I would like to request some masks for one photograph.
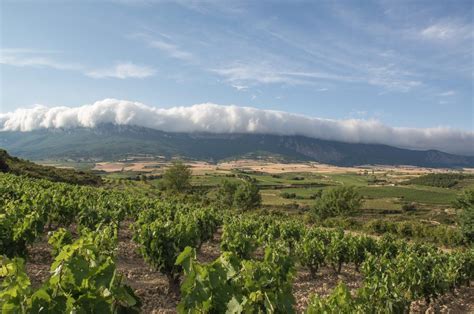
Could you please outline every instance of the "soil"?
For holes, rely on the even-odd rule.
[[[427,173],[432,173],[445,172],[450,170],[407,166],[393,166],[373,165],[357,167],[342,167],[312,162],[288,163],[269,162],[258,160],[250,160],[244,159],[239,160],[214,164],[203,162],[189,162],[185,163],[192,168],[191,169],[195,175],[203,174],[208,172],[219,173],[226,173],[234,169],[243,169],[263,172],[271,174],[294,172],[321,173],[358,173],[364,170],[373,170],[377,173],[384,173],[392,171],[399,174],[403,173],[408,176],[419,175]],[[102,162],[96,163],[93,169],[108,172],[135,171],[153,173],[160,173],[170,164],[166,162],[148,161],[134,161],[133,163],[125,162]],[[464,171],[470,173],[474,173],[474,169],[465,168]]]
[[[148,266],[138,252],[138,247],[132,240],[132,232],[129,227],[131,222],[124,222],[120,230],[117,259],[117,271],[122,274],[125,283],[132,287],[142,302],[142,313],[176,313],[176,307],[179,302],[179,298],[168,292],[168,282],[166,277]],[[335,274],[331,267],[322,267],[318,272],[315,278],[311,278],[309,271],[304,268],[298,268],[293,285],[293,291],[296,301],[296,308],[299,313],[304,311],[312,294],[318,294],[322,296],[330,294],[340,281],[344,282],[353,293],[362,283],[362,275],[355,270],[353,266],[347,265],[342,268],[341,274]],[[412,302],[410,313],[474,313],[474,286],[470,287],[462,287],[456,290],[454,295],[449,293],[440,297],[428,305],[423,301]],[[29,257],[27,261],[27,272],[30,277],[33,287],[39,287],[49,275],[50,266],[53,261],[50,247],[47,242],[47,237],[45,234],[41,239],[29,248]],[[220,243],[221,231],[219,230],[210,241],[204,244],[199,252],[197,257],[200,262],[209,262],[215,260],[220,254]]]

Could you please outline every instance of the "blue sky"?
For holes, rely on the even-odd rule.
[[[420,127],[446,126],[466,130],[474,130],[473,87],[473,1],[158,1],[1,1],[0,113],[35,104],[77,106],[110,97],[142,102],[146,104],[166,108],[208,102],[279,110],[319,117],[337,119],[355,118],[379,120],[391,126]]]

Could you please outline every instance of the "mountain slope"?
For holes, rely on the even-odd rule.
[[[36,164],[32,162],[15,157],[10,156],[5,150],[0,149],[0,172],[11,173],[18,175],[22,175],[34,178],[45,179],[56,182],[65,182],[73,184],[88,185],[99,185],[103,182],[100,177],[88,172],[78,171],[71,169],[62,169],[49,166],[44,166]]]
[[[276,155],[288,160],[310,160],[342,166],[373,164],[428,166],[429,167],[474,167],[474,157],[453,155],[434,150],[426,151],[417,151],[376,144],[358,144],[321,140],[300,136],[287,136],[252,134],[233,134],[171,133],[135,126],[120,126],[108,124],[94,128],[58,129],[48,129],[29,132],[0,132],[0,145],[16,155],[33,159],[60,158],[85,158],[114,159],[137,154],[163,155],[167,157],[180,156],[188,158],[214,161],[251,154],[268,155]]]

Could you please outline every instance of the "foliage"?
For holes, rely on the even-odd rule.
[[[188,246],[178,258],[176,263],[184,268],[185,278],[181,287],[182,297],[177,309],[181,313],[202,313],[206,312],[222,313],[226,312],[233,313],[264,313],[294,313],[294,300],[291,283],[294,271],[294,264],[291,257],[281,248],[272,248],[268,247],[265,251],[265,255],[263,261],[251,260],[242,260],[232,252],[225,252],[216,260],[208,264],[201,264],[196,261],[194,251]]]
[[[10,168],[7,163],[5,158],[0,158],[0,172],[6,173],[9,172]]]
[[[51,233],[49,237],[48,242],[52,247],[51,253],[53,257],[57,256],[63,246],[71,244],[73,240],[72,235],[69,231],[63,228],[59,228],[59,229]]]
[[[189,246],[194,248],[198,247],[212,236],[220,223],[216,212],[208,208],[201,208],[183,204],[182,203],[158,203],[153,207],[140,213],[138,218],[133,226],[134,230],[134,239],[140,246],[140,251],[147,262],[157,270],[166,275],[168,279],[170,291],[176,293],[179,285],[179,277],[182,271],[181,267],[175,264],[176,259],[180,253],[185,247]]]
[[[250,219],[244,219],[240,216],[236,217],[228,218],[224,225],[221,241],[221,249],[224,251],[228,251],[234,253],[240,258],[250,258],[251,254],[255,251],[259,243],[259,239],[257,234],[260,224],[258,220]]]
[[[412,221],[407,221],[395,222],[378,219],[374,219],[366,223],[362,227],[362,229],[367,232],[379,235],[387,234],[388,233],[410,239],[421,240],[427,241],[438,244],[449,246],[456,246],[463,245],[465,241],[461,232],[459,229],[450,226],[436,225],[430,225],[425,223]]]
[[[459,220],[461,227],[461,231],[465,239],[469,243],[474,243],[474,190],[466,190],[455,202],[456,207],[460,209],[459,216]]]
[[[150,199],[117,191],[38,180],[7,174],[0,174],[0,218],[1,280],[0,303],[4,312],[39,312],[40,307],[45,312],[117,312],[138,310],[140,303],[130,288],[125,286],[116,272],[114,258],[117,251],[117,232],[121,221],[127,216],[134,218],[134,236],[146,261],[169,278],[171,291],[177,291],[183,269],[186,275],[180,289],[183,294],[178,310],[182,312],[294,312],[294,301],[291,290],[295,262],[310,269],[312,276],[316,275],[322,265],[330,265],[339,273],[345,265],[352,264],[363,273],[363,285],[351,295],[342,283],[327,297],[312,297],[308,307],[309,313],[371,313],[406,312],[411,301],[422,299],[430,300],[471,281],[474,276],[474,250],[464,249],[446,253],[431,246],[408,243],[397,238],[428,239],[437,243],[463,243],[459,230],[450,226],[436,226],[414,221],[373,221],[364,225],[365,231],[382,233],[382,239],[346,234],[341,230],[310,227],[284,213],[267,215],[243,213],[227,217],[200,201],[181,195],[167,201]],[[48,226],[55,231],[48,234],[54,259],[50,276],[40,287],[32,287],[20,256],[27,256],[26,248],[40,236]],[[216,261],[206,264],[197,263],[194,251],[212,237],[223,221],[222,254]],[[456,203],[461,208],[471,208],[473,195],[466,192]],[[333,223],[350,224],[350,218],[335,217],[325,220]],[[74,223],[76,239],[64,228]]]
[[[417,207],[416,208],[416,203],[410,202],[412,203],[404,203],[401,208],[404,212],[407,212],[416,211]]]
[[[322,195],[323,190],[321,189],[318,190],[310,195],[309,198],[311,199],[315,199],[313,200],[319,199]]]
[[[31,206],[35,203],[28,199],[24,199],[24,202],[11,201],[6,203],[3,207],[0,207],[0,253],[10,257],[19,256],[25,257],[27,253],[27,245],[34,242],[37,237],[43,232],[45,222],[45,218],[40,211],[31,211]]]
[[[171,191],[178,192],[184,192],[190,188],[190,182],[192,173],[190,168],[181,161],[174,161],[170,167],[166,169],[163,175],[163,183],[165,188]]]
[[[437,187],[445,188],[449,188],[455,186],[458,182],[468,178],[472,178],[474,176],[465,174],[457,173],[431,173],[429,174],[423,175],[409,180],[404,182],[404,184],[410,184],[430,186]]]
[[[44,312],[55,313],[84,313],[99,312],[103,313],[138,312],[140,305],[140,301],[129,287],[123,284],[120,277],[116,272],[115,264],[112,257],[108,256],[100,245],[97,245],[97,237],[103,237],[102,231],[85,233],[78,239],[72,243],[64,246],[56,257],[51,267],[51,275],[42,286],[36,289],[32,289],[30,281],[25,271],[24,262],[21,258],[8,259],[0,256],[1,264],[0,275],[3,279],[1,286],[0,299],[3,312],[34,313]]]
[[[280,195],[282,198],[289,199],[295,199],[297,197],[296,193],[285,192],[281,192]]]
[[[73,184],[88,185],[98,185],[102,184],[101,177],[85,171],[78,171],[71,169],[59,168],[48,166],[39,165],[32,162],[15,157],[10,156],[5,150],[0,149],[0,172],[6,172],[18,175],[24,175],[33,178],[41,178],[56,182],[64,182]]]
[[[244,180],[237,188],[235,192],[234,199],[234,204],[236,208],[242,211],[247,211],[259,208],[261,204],[261,197],[258,186],[255,182],[248,180]]]
[[[349,243],[345,237],[343,230],[339,230],[330,234],[331,236],[329,244],[327,246],[327,260],[334,270],[338,275],[341,271],[343,264],[349,262]]]
[[[359,271],[359,269],[362,264],[366,259],[369,254],[376,254],[379,248],[376,241],[372,238],[365,236],[346,236],[347,241],[348,243],[348,247],[349,261],[353,263],[357,271]]]
[[[146,206],[147,202],[137,196],[133,198],[124,193],[86,186],[80,186],[63,183],[55,183],[45,180],[39,180],[7,174],[0,174],[0,236],[0,254],[5,254],[10,257],[19,256],[25,256],[27,245],[33,243],[38,236],[43,233],[45,226],[68,226],[74,222],[80,227],[86,227],[90,229],[95,229],[101,225],[106,224],[118,225],[125,216],[132,214],[132,209],[141,206]]]
[[[310,300],[306,312],[308,314],[333,313],[349,314],[358,313],[364,313],[358,307],[357,301],[353,299],[347,286],[344,283],[340,282],[337,286],[329,296],[325,298],[322,298],[316,295],[314,295]]]
[[[318,238],[313,237],[312,234],[307,234],[298,245],[297,253],[298,259],[302,265],[309,268],[311,277],[315,278],[317,272],[320,266],[324,264],[327,254],[327,248],[324,242]]]
[[[362,197],[358,193],[354,187],[349,187],[344,186],[330,189],[324,191],[322,195],[317,201],[313,210],[316,216],[322,219],[330,217],[342,215],[346,215],[353,212],[361,207],[362,203]]]
[[[473,278],[474,274],[473,267],[474,260],[472,250],[465,253],[445,254],[433,248],[421,245],[405,246],[398,247],[395,256],[383,249],[392,250],[393,242],[380,243],[378,253],[367,255],[362,265],[362,271],[364,275],[364,279],[362,287],[356,290],[353,297],[346,286],[340,283],[329,296],[322,298],[318,296],[312,296],[306,313],[407,313],[411,302],[423,298],[429,300],[449,291]]]
[[[217,202],[221,208],[226,209],[230,209],[233,207],[234,201],[235,192],[236,192],[238,185],[235,183],[228,180],[223,180],[219,186],[218,185],[217,198]]]

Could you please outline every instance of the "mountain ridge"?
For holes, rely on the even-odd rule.
[[[138,126],[107,124],[103,124],[93,128],[46,129],[27,132],[0,132],[0,146],[21,157],[32,159],[70,158],[72,159],[89,158],[108,160],[121,158],[135,154],[161,155],[170,158],[174,156],[199,160],[216,161],[258,153],[278,156],[286,160],[316,161],[341,166],[350,166],[372,164],[403,165],[434,167],[474,167],[474,156],[463,156],[446,153],[436,150],[413,150],[378,144],[349,143],[316,139],[298,135],[245,134],[239,133],[172,133]]]

